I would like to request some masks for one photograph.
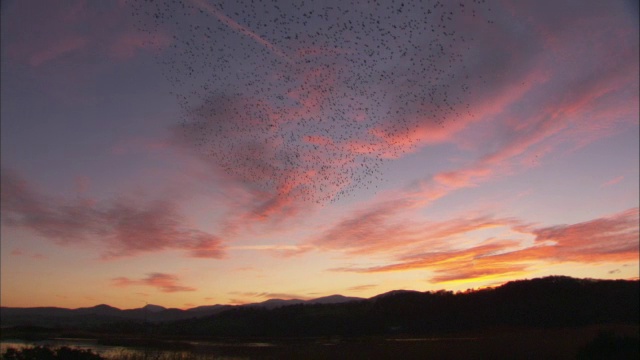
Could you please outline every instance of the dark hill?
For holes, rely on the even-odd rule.
[[[496,288],[456,293],[448,291],[426,292],[398,290],[379,295],[369,299],[351,298],[337,295],[311,300],[271,300],[261,303],[242,306],[215,305],[183,310],[150,305],[146,308],[122,310],[105,305],[78,309],[44,308],[0,308],[0,320],[4,328],[11,326],[29,326],[65,329],[78,329],[105,334],[129,334],[152,333],[160,336],[199,337],[271,337],[402,335],[407,334],[437,334],[499,328],[519,327],[536,328],[571,327],[605,324],[626,324],[637,325],[640,321],[640,281],[578,279],[559,276],[543,278],[510,282]]]
[[[555,276],[544,278],[511,282],[496,288],[459,293],[445,291],[431,292],[395,291],[366,300],[334,304],[297,304],[273,309],[237,307],[209,317],[165,324],[155,329],[159,334],[192,336],[235,337],[365,336],[395,334],[437,334],[497,328],[522,327],[548,328],[582,326],[604,324],[638,324],[640,320],[640,281],[575,279]]]

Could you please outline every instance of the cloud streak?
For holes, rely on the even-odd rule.
[[[244,297],[253,298],[257,298],[262,300],[275,299],[279,299],[286,300],[295,299],[306,300],[311,299],[307,296],[300,295],[287,293],[267,292],[230,292],[229,295],[239,295]]]
[[[134,56],[137,50],[155,50],[164,48],[170,44],[170,39],[162,33],[148,34],[133,29],[124,11],[127,4],[114,2],[100,7],[90,6],[87,2],[79,0],[70,1],[63,6],[43,6],[38,2],[28,0],[9,4],[4,10],[11,12],[12,16],[7,18],[5,43],[6,49],[10,60],[28,64],[36,69],[67,57],[88,58],[94,51],[115,60],[127,60]],[[17,19],[29,19],[34,22],[25,27]],[[91,23],[92,27],[85,27],[86,23]]]
[[[624,180],[624,176],[619,176],[609,180],[601,185],[601,188],[603,188],[615,185]]]
[[[175,275],[163,273],[149,273],[146,278],[138,279],[131,279],[127,277],[118,277],[111,280],[112,286],[123,288],[134,286],[146,286],[155,288],[160,291],[165,293],[186,292],[196,291],[198,289],[188,286],[182,285],[179,278]]]
[[[526,273],[529,269],[548,263],[559,263],[574,262],[590,264],[595,263],[616,262],[620,263],[637,260],[639,253],[638,247],[640,236],[638,226],[640,220],[638,208],[632,208],[619,213],[576,224],[541,227],[520,224],[516,221],[509,221],[515,231],[534,236],[534,244],[526,245],[522,241],[508,240],[488,239],[478,245],[460,249],[444,248],[439,251],[430,251],[416,254],[408,251],[391,264],[363,268],[347,267],[332,269],[337,271],[372,273],[416,270],[423,269],[432,271],[435,275],[430,278],[431,283],[444,283],[462,280],[466,281],[481,280],[496,277],[520,275]],[[442,240],[451,244],[452,231],[444,231]],[[423,248],[429,248],[428,241]]]
[[[454,220],[437,222],[429,221],[410,221],[406,218],[407,204],[400,202],[388,202],[373,209],[357,213],[343,220],[327,230],[319,237],[310,242],[320,250],[328,250],[341,251],[351,255],[358,255],[402,252],[406,253],[415,248],[426,247],[437,249],[452,247],[452,240],[475,231],[493,228],[518,226],[520,222],[514,219],[502,218],[497,219],[487,216],[469,216]]]
[[[217,19],[230,28],[252,39],[266,48],[279,57],[285,60],[290,61],[290,60],[284,52],[268,41],[246,27],[241,25],[227,16],[219,10],[207,3],[207,0],[192,0],[198,7],[205,10],[216,17]]]
[[[617,262],[638,260],[640,237],[638,225],[640,221],[639,208],[633,208],[612,215],[580,223],[568,225],[562,225],[533,229],[532,233],[536,236],[536,243],[541,244],[554,241],[555,245],[548,247],[550,251],[549,257],[558,261],[573,261],[589,263],[612,261]]]

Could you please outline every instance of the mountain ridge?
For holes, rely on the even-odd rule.
[[[148,304],[142,308],[122,310],[108,305],[102,304],[86,308],[69,309],[53,307],[18,308],[0,307],[0,321],[3,327],[10,326],[79,327],[85,328],[125,322],[150,323],[169,323],[179,321],[196,321],[221,315],[225,318],[253,316],[264,311],[279,313],[302,313],[323,307],[329,312],[340,311],[352,312],[349,308],[362,308],[358,311],[374,311],[373,316],[382,316],[375,311],[385,310],[410,322],[413,312],[427,311],[426,305],[434,301],[446,310],[452,310],[447,303],[460,307],[459,311],[468,311],[461,303],[472,297],[485,304],[492,301],[498,306],[511,309],[518,314],[528,312],[527,308],[544,302],[546,297],[551,296],[557,303],[546,304],[547,308],[556,311],[555,317],[571,317],[553,307],[562,307],[573,301],[578,305],[585,302],[580,299],[575,299],[575,294],[584,293],[591,297],[589,301],[595,304],[601,303],[606,299],[616,305],[625,304],[631,310],[632,316],[636,317],[637,307],[628,304],[628,298],[636,299],[639,295],[629,292],[629,288],[637,289],[640,283],[638,280],[614,280],[580,279],[563,276],[552,276],[548,277],[511,281],[494,288],[474,290],[470,292],[432,291],[394,290],[368,298],[349,297],[336,294],[309,300],[293,299],[270,299],[259,303],[240,305],[205,305],[187,309],[166,308],[158,305]],[[596,309],[602,319],[620,317],[613,309]],[[488,308],[481,311],[495,313],[495,309]],[[445,316],[437,313],[431,316]],[[317,316],[312,313],[306,317]],[[526,321],[538,321],[533,318]],[[477,314],[470,313],[471,318]],[[442,304],[438,303],[447,300]]]
[[[0,309],[15,309],[43,311],[86,311],[90,310],[103,311],[135,311],[146,310],[149,312],[158,312],[170,310],[190,311],[191,312],[205,311],[210,309],[222,307],[247,306],[264,306],[271,307],[275,304],[300,303],[306,303],[310,304],[321,303],[325,304],[364,300],[368,298],[346,296],[337,294],[305,300],[301,299],[288,299],[272,298],[261,302],[236,305],[223,304],[201,305],[195,307],[183,309],[175,308],[168,308],[161,305],[153,304],[147,304],[140,308],[123,309],[106,304],[101,304],[89,307],[69,308],[50,306],[24,307],[14,307],[0,306]]]
[[[203,305],[187,309],[169,308],[154,304],[147,304],[142,308],[122,309],[105,304],[101,304],[89,307],[72,308],[52,307],[0,307],[0,322],[4,325],[14,326],[35,325],[39,326],[46,325],[60,325],[68,323],[74,324],[112,322],[131,320],[157,322],[174,321],[214,315],[226,310],[237,307],[252,307],[270,309],[274,309],[284,306],[302,304],[330,304],[354,301],[365,300],[364,298],[350,297],[339,295],[332,295],[308,300],[296,299],[269,299],[262,302],[239,305],[227,305],[223,304]]]

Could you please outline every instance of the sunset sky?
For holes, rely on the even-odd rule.
[[[50,306],[77,308],[105,303],[120,308],[138,308],[148,303],[180,308],[217,304],[244,304],[275,298],[309,299],[334,294],[369,297],[391,290],[463,290],[550,275],[630,280],[639,276],[639,21],[636,1],[443,1],[352,1],[265,2],[204,0],[162,1],[15,1],[1,2],[1,305],[15,307]]]

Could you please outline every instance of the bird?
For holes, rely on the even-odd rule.
[[[211,0],[149,0],[129,2],[137,30],[151,35],[158,43],[154,55],[180,107],[180,140],[217,167],[256,191],[316,203],[335,202],[360,190],[375,189],[384,179],[384,162],[414,151],[421,143],[423,134],[448,125],[463,116],[471,116],[470,103],[479,80],[471,70],[474,32],[495,24],[490,14],[492,6],[484,0],[467,0],[458,2],[393,0],[299,2],[242,0],[218,3]],[[161,39],[169,33],[170,45],[162,45]]]

